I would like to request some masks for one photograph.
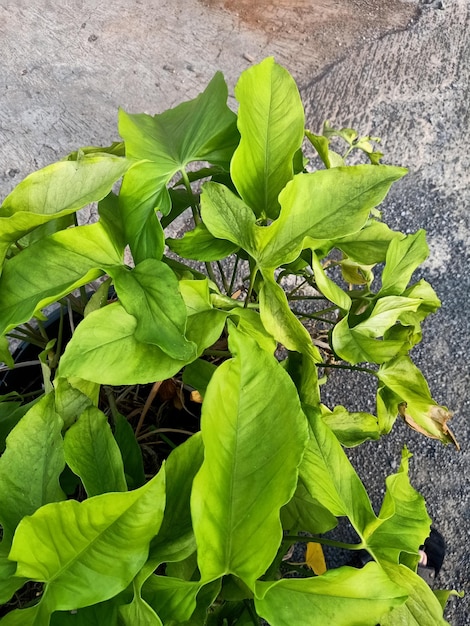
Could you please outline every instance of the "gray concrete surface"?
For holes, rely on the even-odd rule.
[[[401,424],[379,444],[365,445],[351,456],[378,504],[382,496],[384,476],[394,470],[405,439],[414,454],[411,464],[412,483],[426,496],[432,517],[447,539],[448,553],[439,583],[469,592],[470,531],[469,488],[468,360],[470,331],[468,318],[470,166],[469,147],[470,8],[467,0],[396,0],[282,0],[274,7],[264,0],[264,12],[250,11],[247,1],[232,2],[228,0],[116,0],[107,4],[94,0],[0,0],[0,195],[2,199],[25,175],[83,145],[106,144],[117,138],[116,123],[118,105],[131,112],[156,113],[196,95],[219,68],[226,74],[233,106],[233,87],[242,69],[272,53],[299,81],[311,128],[318,131],[324,119],[382,137],[386,162],[409,166],[410,174],[394,188],[385,206],[387,222],[409,233],[424,226],[428,232],[432,258],[422,271],[443,301],[442,309],[425,324],[423,343],[412,354],[427,376],[435,399],[455,411],[453,427],[463,449],[459,453],[406,431]],[[342,377],[334,376],[328,386],[331,397],[353,409],[373,407],[373,393],[359,377],[345,384]],[[445,616],[455,626],[470,624],[468,599],[452,601]]]

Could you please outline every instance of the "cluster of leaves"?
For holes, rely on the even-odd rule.
[[[411,275],[428,254],[424,231],[408,236],[388,228],[375,209],[406,169],[382,165],[368,138],[326,126],[322,136],[305,131],[304,110],[293,78],[270,58],[242,74],[236,88],[238,115],[227,108],[227,87],[218,73],[199,97],[153,117],[119,112],[119,131],[124,142],[107,148],[85,148],[25,178],[0,207],[0,357],[12,366],[6,335],[30,332],[29,320],[42,318],[42,309],[103,276],[108,277],[86,305],[85,314],[63,352],[50,341],[41,354],[46,393],[26,407],[7,397],[2,405],[3,454],[0,459],[0,601],[6,603],[28,580],[43,584],[39,598],[30,607],[9,612],[0,622],[6,625],[96,625],[257,624],[261,615],[273,626],[292,624],[444,624],[442,613],[448,591],[435,595],[417,575],[418,548],[429,534],[430,523],[423,498],[410,486],[406,448],[398,472],[388,478],[382,508],[375,514],[365,488],[342,448],[389,433],[399,412],[412,427],[446,443],[455,440],[446,423],[451,414],[433,401],[424,378],[407,353],[421,339],[421,322],[440,305],[436,294],[424,279],[410,286]],[[146,482],[140,450],[129,422],[115,410],[111,420],[98,408],[99,388],[165,381],[182,372],[183,380],[203,396],[201,430],[173,450],[156,475]],[[278,578],[279,563],[301,530],[321,544],[323,534],[336,526],[340,516],[348,519],[361,541],[349,548],[367,550],[373,559],[362,570],[346,566],[302,578]],[[377,366],[370,373],[378,379],[377,416],[322,405],[318,369],[334,367],[339,359],[352,366],[363,361]],[[302,298],[299,280],[306,288],[305,302],[323,302],[323,310],[310,316],[331,328],[321,342],[301,322],[310,314],[292,310],[293,293]],[[165,228],[188,208],[195,226],[180,239],[165,238]],[[75,212],[98,201],[99,221],[78,227]],[[307,140],[325,166],[311,173],[302,149]],[[353,149],[363,150],[371,163],[347,166],[345,159]],[[226,342],[217,365],[206,359],[221,336]],[[373,266],[384,264],[379,290],[373,291]],[[349,144],[343,157],[329,145],[339,137]],[[291,276],[298,286],[289,293],[283,286]],[[125,265],[125,246],[129,247],[134,263]],[[80,498],[72,498],[70,484],[79,485]],[[247,273],[246,289],[240,288],[240,271]],[[117,297],[107,298],[111,282]],[[208,273],[194,269],[197,260]]]

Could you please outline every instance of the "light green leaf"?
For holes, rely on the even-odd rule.
[[[345,407],[339,405],[334,407],[333,413],[325,407],[322,407],[322,419],[333,432],[343,446],[348,447],[353,447],[358,445],[367,440],[376,440],[380,438],[380,433],[377,418],[369,413],[359,412],[350,413]]]
[[[267,620],[271,626],[291,626],[295,623],[305,626],[323,626],[328,623],[337,626],[375,626],[379,623],[383,624],[383,617],[406,600],[407,596],[403,587],[391,581],[380,567],[374,563],[369,563],[362,569],[346,567],[328,571],[323,575],[305,579],[285,579],[275,582],[257,582],[255,604],[258,614]]]
[[[330,160],[329,140],[322,135],[317,135],[305,129],[305,135],[317,152],[321,160],[327,169],[333,166]],[[344,161],[340,164],[344,165]]]
[[[172,251],[184,258],[194,260],[211,262],[219,260],[229,256],[238,249],[238,245],[226,240],[216,238],[212,235],[204,224],[200,222],[192,231],[186,232],[181,239],[166,238],[166,243]]]
[[[351,299],[348,294],[341,289],[338,285],[327,276],[314,250],[312,248],[312,268],[314,272],[315,282],[320,292],[329,300],[335,304],[344,311],[348,311],[351,307]]]
[[[344,237],[361,229],[367,221],[370,211],[384,199],[391,185],[407,172],[403,167],[360,165],[319,171],[309,174],[300,174],[287,184],[280,196],[281,212],[279,218],[269,226],[260,230],[259,239],[259,252],[255,258],[261,267],[276,267],[294,260],[300,253],[305,237],[329,240]]]
[[[90,407],[82,413],[76,423],[72,425],[66,433],[64,440],[64,449],[66,462],[75,474],[80,477],[89,497],[109,492],[118,492],[127,491],[127,486],[121,454],[110,428],[106,415],[95,407]]]
[[[126,230],[135,261],[139,262],[146,258],[147,246],[142,250],[141,242],[148,237],[149,220],[153,220],[153,214],[157,209],[167,216],[171,208],[171,200],[166,186],[177,172],[185,169],[186,165],[192,161],[207,161],[211,163],[224,165],[229,162],[239,138],[236,128],[236,116],[227,106],[227,88],[221,73],[217,73],[204,92],[194,99],[153,117],[145,114],[130,115],[121,110],[119,116],[119,132],[125,141],[127,157],[147,161],[134,167],[124,179],[120,194],[120,203],[124,211]]]
[[[127,313],[120,303],[114,303],[89,315],[79,324],[60,361],[58,375],[66,377],[72,376],[85,377],[92,381],[102,384],[118,385],[129,384],[143,384],[171,378],[189,361],[173,359],[157,346],[137,341],[135,335],[137,322],[135,318]],[[214,310],[207,310],[188,318],[186,335],[189,341],[194,341],[198,345],[197,356],[217,340],[222,332],[226,317],[224,313]]]
[[[230,241],[248,252],[251,256],[256,257],[258,244],[257,233],[256,224],[256,218],[252,210],[246,203],[237,196],[228,188],[217,183],[209,182],[204,184],[201,196],[201,212],[204,223],[214,237]]]
[[[408,597],[407,602],[384,617],[380,623],[383,626],[448,626],[448,622],[443,617],[443,610],[438,600],[432,591],[424,581],[415,573],[403,565],[396,565],[389,563],[383,563],[384,570],[392,581],[407,591]]]
[[[333,329],[332,337],[334,350],[342,359],[354,365],[360,362],[371,362],[382,363],[393,358],[403,346],[405,339],[385,339],[380,341],[376,340],[385,334],[385,332],[401,319],[402,314],[409,311],[416,311],[421,303],[419,299],[396,296],[385,296],[378,300],[367,318],[352,327],[349,326],[349,316],[342,319]]]
[[[64,423],[55,410],[53,393],[45,396],[28,411],[8,436],[6,449],[0,459],[0,519],[3,529],[3,544],[7,545],[11,540],[16,527],[25,516],[33,514],[38,508],[47,503],[65,499],[65,495],[59,485],[59,477],[65,465],[61,430]]]
[[[359,232],[353,234],[335,241],[335,246],[341,250],[351,259],[358,263],[366,265],[371,265],[384,262],[390,243],[393,239],[401,239],[405,236],[399,232],[391,230],[385,223],[370,219],[366,224]]]
[[[194,582],[182,580],[168,576],[151,576],[144,585],[142,591],[143,596],[148,604],[152,607],[162,620],[163,624],[178,624],[186,621],[190,619],[196,607],[196,601],[197,595],[203,585],[201,582]]]
[[[364,536],[368,549],[380,563],[389,562],[397,564],[402,563],[413,569],[417,566],[419,558],[418,550],[430,533],[431,520],[428,515],[424,498],[411,486],[408,475],[408,460],[412,456],[405,447],[402,453],[402,460],[397,473],[387,477],[386,482],[387,488],[378,518],[380,524],[371,526]]]
[[[298,90],[293,77],[270,57],[245,71],[241,76],[235,88],[235,95],[239,102],[238,119],[238,126],[241,136],[240,143],[233,156],[231,164],[231,173],[232,179],[241,197],[253,210],[258,217],[277,218],[280,208],[278,195],[293,176],[293,160],[295,154],[302,144],[305,124],[304,111]]]
[[[408,235],[402,239],[395,238],[391,240],[386,256],[385,267],[382,274],[382,286],[379,292],[378,296],[400,295],[404,292],[408,284],[415,269],[427,258],[429,251],[426,241],[426,234],[424,230],[419,230],[415,235]]]
[[[368,495],[359,477],[352,466],[338,440],[330,429],[324,423],[319,410],[308,406],[303,406],[310,424],[310,437],[300,469],[300,477],[305,485],[311,497],[317,500],[335,516],[347,516],[361,538],[367,526],[375,524],[376,519]]]
[[[215,365],[210,362],[203,359],[197,359],[185,367],[183,374],[183,382],[187,385],[196,389],[204,397],[205,392],[210,380],[215,372],[217,368]]]
[[[6,542],[2,542],[0,545],[0,604],[4,605],[12,598],[13,594],[21,588],[27,582],[26,579],[15,576],[16,568],[16,563],[15,563],[7,558],[6,554],[2,554],[5,550]],[[8,553],[8,547],[6,551]]]
[[[14,361],[9,349],[9,342],[5,336],[0,336],[0,363],[5,363],[8,367],[13,368],[14,366]]]
[[[135,594],[131,603],[119,606],[120,626],[164,626],[160,618],[149,604],[141,597],[140,592],[135,590]]]
[[[92,399],[89,394],[84,392],[80,387],[84,381],[56,377],[54,382],[55,392],[55,407],[57,412],[60,416],[64,423],[64,429],[68,429],[79,417],[83,411],[93,404],[98,404],[98,397],[91,388],[95,386],[87,382],[87,391],[91,390]],[[99,394],[99,387],[97,391]]]
[[[190,360],[196,358],[196,346],[185,338],[187,315],[186,307],[179,290],[178,281],[170,268],[159,260],[149,258],[143,261],[130,270],[123,266],[117,266],[109,269],[108,273],[112,276],[119,299],[126,311],[136,319],[137,323],[135,333],[135,337],[137,341],[157,346],[172,358],[179,360]]]
[[[401,397],[395,394],[383,384],[379,384],[376,397],[377,403],[377,414],[379,427],[382,434],[388,434],[392,428],[398,415],[398,408],[401,402]]]
[[[284,530],[289,530],[291,534],[303,531],[316,535],[324,533],[336,527],[337,523],[336,517],[316,499],[313,499],[300,476],[297,487],[292,499],[281,509],[281,515],[282,525]]]
[[[198,548],[198,563],[203,581],[214,580],[227,573],[233,573],[250,585],[264,572],[274,557],[282,538],[282,529],[279,517],[280,508],[293,496],[297,482],[297,474],[306,439],[306,425],[294,385],[274,356],[261,351],[255,341],[231,325],[229,346],[235,357],[220,366],[208,386],[203,406],[201,428],[205,451],[204,462],[194,481],[191,502],[192,517]],[[272,398],[267,389],[276,389],[276,403]]]
[[[81,155],[75,160],[63,160],[48,166],[26,177],[11,193],[4,201],[0,208],[0,268],[10,245],[37,227],[50,221],[76,211],[92,202],[100,200],[110,192],[114,183],[129,169],[131,162],[121,157],[103,154]]]
[[[445,443],[454,443],[458,450],[459,446],[447,423],[452,418],[452,413],[445,407],[438,405],[432,398],[426,381],[423,375],[407,356],[402,356],[388,363],[381,366],[377,374],[380,381],[394,394],[402,400],[398,408],[407,425],[431,438],[438,439]]]
[[[79,503],[73,500],[44,506],[30,517],[25,517],[17,528],[9,558],[18,562],[17,575],[46,583],[44,599],[51,610],[71,610],[107,600],[126,588],[147,559],[149,542],[157,533],[162,520],[165,503],[165,475],[163,469],[150,482],[137,490],[131,492],[106,494],[94,497]]]
[[[0,290],[2,297],[0,304],[0,335],[18,325],[29,320],[36,311],[56,301],[76,288],[100,276],[103,268],[121,263],[123,250],[118,250],[108,236],[104,226],[99,222],[94,224],[61,231],[25,249],[21,253],[5,262],[4,269],[0,281]]]

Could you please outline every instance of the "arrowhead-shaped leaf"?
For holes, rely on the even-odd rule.
[[[95,407],[90,407],[82,413],[76,423],[71,426],[66,433],[64,441],[64,446],[66,461],[68,465],[81,479],[89,497],[109,492],[118,492],[127,491],[127,486],[121,454],[114,438],[106,416],[103,412]]]
[[[42,224],[74,212],[92,202],[102,200],[111,190],[113,185],[130,167],[132,161],[107,154],[82,155],[76,160],[63,160],[48,166],[26,177],[11,193],[4,201],[0,208],[0,268],[3,263],[4,257],[11,243],[16,241]]]
[[[59,477],[65,465],[61,431],[64,423],[55,410],[53,394],[48,394],[31,408],[11,432],[7,439],[6,449],[0,459],[0,519],[3,529],[3,544],[10,542],[17,526],[24,517],[32,514],[39,508],[48,503],[65,499],[65,495],[59,485]]]
[[[17,575],[46,583],[44,599],[50,610],[70,610],[107,600],[126,588],[147,559],[150,540],[157,534],[162,520],[165,503],[165,477],[163,469],[150,482],[135,491],[100,495],[81,502],[71,500],[44,506],[30,517],[25,517],[17,528],[9,558],[18,562]]]
[[[233,156],[231,164],[232,179],[240,195],[258,217],[277,218],[280,208],[278,197],[281,191],[294,175],[293,166],[294,155],[301,146],[303,140],[305,119],[303,107],[297,87],[291,75],[271,58],[267,58],[259,64],[252,67],[242,74],[235,88],[235,95],[239,102],[238,117],[238,126],[241,136],[240,143]]]
[[[231,326],[230,347],[235,357],[221,365],[210,381],[203,404],[201,428],[205,451],[204,462],[194,481],[191,502],[193,522],[198,548],[198,563],[203,581],[210,581],[232,572],[250,585],[266,570],[274,557],[282,539],[282,529],[279,517],[280,508],[292,497],[297,483],[297,470],[305,446],[306,424],[294,385],[275,357],[262,351],[253,339]],[[277,391],[274,403],[271,392],[272,388]]]

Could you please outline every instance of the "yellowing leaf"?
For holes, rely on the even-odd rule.
[[[319,576],[325,573],[327,569],[323,551],[321,544],[313,542],[308,542],[306,549],[305,563],[315,574]]]

